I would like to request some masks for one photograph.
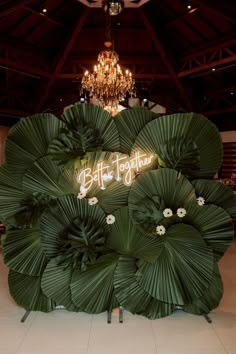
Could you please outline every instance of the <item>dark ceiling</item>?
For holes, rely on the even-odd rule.
[[[122,65],[128,67],[134,74],[139,95],[147,94],[151,100],[167,107],[168,111],[194,111],[203,113],[214,121],[222,129],[236,129],[236,80],[236,11],[235,0],[206,0],[192,1],[192,7],[198,9],[190,14],[187,6],[189,2],[184,0],[151,0],[139,8],[125,8],[119,16],[112,17],[112,37]],[[98,52],[102,50],[105,37],[106,18],[102,8],[89,8],[75,0],[46,0],[17,1],[5,0],[0,2],[0,123],[10,121],[10,119],[44,111],[57,113],[66,105],[78,101],[80,92],[80,80],[85,69],[91,70],[96,61]],[[44,7],[48,11],[43,13]]]

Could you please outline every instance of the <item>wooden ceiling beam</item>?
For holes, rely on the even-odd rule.
[[[212,116],[219,115],[223,114],[222,115],[226,113],[232,113],[236,112],[236,105],[233,105],[233,106],[225,108],[218,108],[207,111],[202,113],[203,114],[207,116]]]
[[[39,112],[42,108],[47,98],[56,79],[57,75],[60,71],[64,64],[73,47],[84,24],[85,23],[90,12],[90,8],[86,8],[85,10],[79,19],[68,41],[67,41],[61,56],[60,57],[52,75],[51,76],[49,81],[46,86],[44,91],[37,105],[36,106],[36,111]]]
[[[5,16],[11,13],[11,12],[15,12],[17,10],[23,5],[25,5],[31,1],[29,0],[18,0],[14,1],[14,5],[13,2],[10,6],[8,5],[1,5],[0,3],[0,18]]]
[[[28,64],[25,64],[21,63],[18,61],[11,60],[5,57],[0,57],[0,67],[3,67],[1,68],[12,70],[19,73],[20,74],[33,77],[36,78],[44,77],[48,78],[51,77],[51,73],[40,69],[41,68],[34,67]],[[38,75],[39,77],[36,76]]]
[[[186,94],[181,82],[177,75],[171,62],[161,42],[151,24],[143,10],[144,9],[138,9],[140,15],[145,25],[145,26],[150,34],[157,50],[159,51],[164,63],[166,66],[175,84],[179,91],[180,95],[183,100],[183,102],[186,106],[186,109],[191,110],[192,110],[192,105],[187,95]]]
[[[236,20],[232,15],[232,17],[228,14],[225,13],[225,8],[221,5],[225,2],[223,1],[218,2],[214,0],[213,1],[209,0],[207,2],[207,4],[205,0],[199,0],[200,5],[201,7],[211,11],[216,15],[223,18],[227,21],[235,25],[236,25]]]
[[[30,12],[35,15],[39,16],[47,21],[53,23],[53,24],[58,26],[62,28],[66,27],[61,23],[55,20],[49,16],[48,17],[47,13],[45,14],[41,12],[39,12],[28,6],[24,5],[23,4],[22,8]]]
[[[189,69],[186,69],[179,72],[178,75],[179,78],[191,76],[191,75],[206,71],[207,71],[211,72],[213,68],[216,68],[220,66],[226,66],[231,63],[236,62],[236,54],[232,55],[228,56],[230,57],[223,58],[216,60],[210,62],[205,64],[203,63],[201,63],[198,65]]]

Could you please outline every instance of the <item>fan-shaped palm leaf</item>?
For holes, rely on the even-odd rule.
[[[4,236],[3,243],[3,255],[4,261],[7,266],[13,270],[27,275],[36,276],[40,275],[45,267],[47,262],[45,254],[41,248],[40,231],[39,229],[26,229],[22,230],[12,230],[8,231]]]
[[[12,217],[15,213],[19,211],[20,207],[20,203],[25,196],[25,194],[21,189],[21,188],[20,184],[15,181],[14,178],[12,178],[11,174],[5,165],[0,166],[0,209],[1,221],[4,221],[10,217]]]
[[[168,228],[163,244],[163,250],[156,262],[152,264],[143,261],[139,261],[139,269],[137,273],[137,279],[141,286],[153,297],[164,302],[180,305],[190,302],[200,297],[209,286],[212,278],[213,270],[213,255],[211,251],[206,245],[199,232],[190,225],[178,224]]]
[[[53,162],[50,158],[46,156],[41,158],[34,162],[31,166],[25,173],[23,180],[23,191],[33,193],[35,192],[48,194],[52,197],[64,196],[62,195],[66,194],[73,194],[73,187],[70,183],[70,181],[65,178],[64,175],[63,169]]]
[[[145,126],[148,123],[152,120],[158,118],[160,115],[150,111],[147,108],[141,107],[136,108],[124,110],[120,112],[115,116],[114,120],[116,124],[119,131],[120,139],[120,152],[130,154],[131,150],[136,138],[140,132]]]
[[[195,202],[196,198],[194,193],[194,189],[190,182],[182,175],[179,174],[176,170],[168,169],[162,169],[160,170],[150,171],[142,173],[134,182],[129,193],[129,208],[130,214],[134,222],[139,225],[144,229],[152,224],[156,225],[164,218],[162,210],[166,208],[171,208],[174,212],[181,207],[185,207],[190,203]]]
[[[21,189],[20,184],[13,179],[10,174],[6,166],[2,166],[0,170],[0,208],[1,220],[7,225],[20,228],[24,227],[32,227],[32,225],[36,225],[39,217],[46,207],[51,200],[51,196],[45,196],[39,193],[24,193]]]
[[[137,229],[129,218],[129,213],[127,207],[120,209],[114,213],[115,219],[115,223],[111,226],[111,230],[108,237],[107,242],[107,246],[121,254],[130,256],[136,258],[145,260],[148,262],[154,262],[159,255],[162,249],[161,240],[156,237],[149,236],[142,233]]]
[[[41,284],[43,293],[48,297],[52,299],[59,305],[64,306],[67,310],[74,311],[79,311],[73,303],[71,297],[71,291],[70,286],[74,269],[72,264],[70,260],[62,256],[58,256],[50,261],[47,266],[42,277],[42,282]]]
[[[128,310],[134,314],[138,314],[143,315],[151,319],[161,318],[170,315],[174,310],[174,305],[164,303],[153,298],[143,289],[137,281],[135,274],[137,270],[136,259],[130,257],[124,256],[119,257],[119,262],[115,271],[114,281],[115,293],[121,305]]]
[[[190,304],[185,305],[183,309],[184,311],[198,315],[208,314],[210,311],[218,306],[223,295],[223,285],[222,281],[217,264],[215,264],[212,281],[209,287],[202,296],[194,301]]]
[[[120,143],[118,130],[113,120],[108,112],[97,106],[92,104],[83,104],[81,105],[75,105],[70,108],[65,110],[61,118],[65,123],[70,130],[77,130],[80,125],[80,122],[83,121],[89,125],[91,125],[95,130],[99,132],[99,137],[102,142],[102,146],[103,150],[112,151],[119,151]]]
[[[51,114],[42,113],[44,114],[38,114],[22,119],[11,129],[7,139],[5,147],[6,161],[13,176],[20,181],[25,170],[37,159],[45,155],[49,144],[53,138],[57,136],[64,124],[54,116]]]
[[[217,260],[221,258],[227,249],[232,243],[234,235],[234,230],[231,218],[228,213],[221,208],[214,205],[208,205],[204,207],[192,204],[188,206],[187,210],[187,214],[185,217],[184,222],[193,225],[201,234],[208,246],[212,249]]]
[[[10,270],[9,277],[8,276],[9,286],[10,292],[17,304],[23,307],[27,310],[37,311],[48,312],[52,311],[55,307],[55,303],[50,299],[45,296],[42,292],[41,287],[41,277],[32,276],[26,275]]]
[[[90,266],[85,272],[80,272],[74,273],[71,285],[72,299],[76,306],[80,309],[85,312],[92,313],[100,313],[105,311],[109,309],[113,294],[113,282],[114,272],[118,262],[118,257],[114,255],[107,255],[100,258],[95,264]]]
[[[179,113],[161,117],[152,121],[146,125],[138,136],[134,145],[134,149],[139,148],[148,152],[153,153],[158,155],[164,166],[176,169],[192,177],[212,178],[221,166],[222,154],[222,145],[220,136],[214,124],[210,122],[207,118],[199,114],[189,113]],[[198,165],[200,159],[200,167]]]
[[[232,189],[230,187],[223,184],[218,181],[212,180],[204,180],[201,179],[192,181],[196,194],[197,197],[202,197],[205,199],[205,203],[208,204],[214,204],[221,207],[227,211],[231,216],[232,217],[236,216],[236,198],[234,194]]]
[[[42,217],[41,221],[42,239],[42,246],[50,259],[68,251],[73,251],[75,258],[75,260],[88,251],[91,250],[92,254],[99,253],[98,250],[103,247],[109,227],[106,222],[105,215],[102,209],[97,205],[89,205],[87,200],[79,200],[73,196],[66,196],[57,199],[56,204],[50,208]]]

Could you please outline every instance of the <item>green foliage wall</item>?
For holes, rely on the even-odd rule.
[[[50,114],[39,114],[22,119],[11,130],[5,146],[6,163],[0,169],[0,216],[7,229],[3,242],[3,255],[5,264],[10,268],[9,277],[10,292],[17,303],[28,310],[49,312],[60,305],[71,311],[84,311],[90,313],[99,313],[120,305],[135,314],[143,315],[151,319],[167,316],[180,306],[187,312],[198,314],[208,313],[219,304],[223,293],[223,286],[218,267],[218,262],[232,242],[234,232],[232,221],[236,216],[236,199],[231,189],[212,179],[221,166],[222,146],[219,134],[214,125],[200,114],[189,113],[160,116],[142,108],[123,111],[112,119],[105,110],[96,106],[83,104],[68,109],[59,119]],[[77,171],[86,167],[94,168],[100,160],[110,162],[115,152],[131,155],[138,149],[154,156],[153,163],[137,174],[131,186],[124,185],[123,180],[108,180],[104,191],[95,184],[86,194],[77,181]]]

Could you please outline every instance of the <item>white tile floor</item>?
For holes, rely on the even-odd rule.
[[[225,288],[224,296],[219,307],[211,313],[213,323],[209,324],[201,317],[178,312],[171,316],[160,320],[151,321],[124,311],[124,324],[119,324],[118,313],[114,313],[112,324],[106,324],[106,314],[96,315],[79,314],[58,310],[49,314],[37,313],[31,313],[25,323],[19,323],[25,311],[16,305],[9,295],[7,284],[7,271],[0,256],[0,354],[134,354],[236,354],[236,241],[221,261],[220,266]]]

